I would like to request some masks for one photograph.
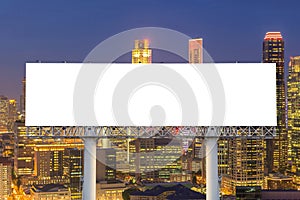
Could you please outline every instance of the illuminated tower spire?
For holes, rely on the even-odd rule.
[[[153,50],[149,49],[149,41],[146,39],[142,40],[135,40],[135,47],[132,51],[132,62],[133,64],[140,63],[152,63],[152,51]]]
[[[197,38],[195,39],[190,39],[189,42],[189,63],[203,63],[203,39],[201,38]]]

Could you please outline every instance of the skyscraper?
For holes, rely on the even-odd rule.
[[[189,42],[189,63],[203,63],[203,39],[201,38],[197,38],[195,39],[190,39]]]
[[[22,81],[22,93],[20,97],[20,112],[21,114],[25,114],[25,107],[26,91],[26,81],[25,77]]]
[[[289,159],[288,157],[290,168],[289,166],[289,171],[292,176],[293,174],[293,181],[300,190],[300,156],[299,158],[300,152],[300,56],[295,57],[291,57],[289,65],[289,70],[288,83],[287,81],[288,86],[288,90],[287,94],[288,98],[288,127],[289,149]]]
[[[229,139],[229,150],[227,160],[228,158],[228,167],[227,174],[223,174],[223,187],[231,193],[235,192],[236,187],[241,186],[258,186],[263,187],[264,169],[263,163],[264,159],[262,154],[263,154],[263,139],[254,139],[236,138],[233,139]]]
[[[34,143],[33,139],[27,137],[26,135],[26,131],[25,122],[23,121],[17,121],[14,126],[15,141],[14,152],[15,159],[14,160],[14,171],[16,172],[17,176],[32,176],[34,173],[34,147],[37,140]],[[39,139],[40,143],[43,140]]]
[[[0,157],[0,200],[8,199],[8,196],[11,194],[12,190],[11,186],[12,182],[12,165],[13,163],[11,159],[10,158]]]
[[[96,181],[106,181],[108,182],[117,180],[116,179],[116,150],[112,148],[97,148],[97,154],[96,169],[97,167],[96,174]]]
[[[69,148],[65,149],[64,167],[66,170],[66,175],[69,179],[70,183],[69,183],[71,194],[71,196],[72,200],[78,200],[82,199],[82,184],[81,182],[83,174],[83,149],[75,148]]]
[[[268,32],[265,36],[263,44],[263,63],[276,63],[276,90],[277,112],[277,124],[276,133],[277,135],[275,139],[267,141],[267,152],[266,159],[267,163],[266,166],[269,172],[273,171],[277,172],[278,171],[283,173],[285,171],[287,164],[287,147],[288,149],[287,141],[286,118],[286,96],[284,66],[284,41],[282,36],[280,32]]]
[[[9,100],[7,97],[1,95],[0,98],[0,132],[6,132],[8,131],[7,127],[9,122],[8,119]]]
[[[13,131],[14,124],[17,118],[17,101],[15,99],[11,99],[9,100],[8,109],[8,123],[7,127],[9,131]]]
[[[14,134],[13,132],[9,132],[7,133],[1,133],[0,136],[0,157],[4,157],[13,158],[14,156]]]
[[[149,47],[149,41],[146,39],[142,40],[135,40],[135,46],[133,50],[132,51],[132,62],[133,64],[142,63],[152,63],[152,51]]]
[[[78,168],[76,172],[79,176],[82,172],[82,168],[81,164],[80,155],[75,156],[80,153],[80,149],[78,149],[83,147],[83,144],[79,144],[74,141],[74,143],[60,142],[54,141],[50,142],[43,144],[36,144],[34,148],[34,173],[35,177],[32,181],[36,184],[69,184],[72,177],[71,173],[75,171],[71,168],[75,166],[70,166],[70,158]],[[78,152],[70,152],[70,149],[74,149],[72,148],[77,148]],[[75,153],[75,155],[71,154]]]
[[[179,159],[181,155],[182,149],[181,142],[179,139],[159,138],[139,138],[130,142],[131,161],[130,162],[130,172],[136,174],[136,178],[138,181],[143,180],[158,182],[162,182],[169,181],[171,173],[177,173],[182,171],[182,166]]]

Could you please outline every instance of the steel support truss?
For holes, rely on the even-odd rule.
[[[92,137],[105,138],[134,138],[171,138],[176,137],[189,138],[193,138],[197,137],[201,138],[210,137],[208,133],[209,126],[193,127],[180,127],[176,126],[154,127],[120,127],[122,126],[114,127],[48,127],[44,126],[42,127],[27,127],[27,137],[49,137],[53,138],[57,137],[62,138],[76,138],[92,136]],[[275,127],[258,126],[256,127],[252,126],[244,127],[235,126],[233,127],[215,127],[216,133],[219,138],[235,138],[268,139],[272,139],[276,135],[275,131],[277,131]]]

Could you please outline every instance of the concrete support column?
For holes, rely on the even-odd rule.
[[[217,200],[219,199],[219,195],[218,170],[218,145],[217,143],[218,139],[216,129],[212,127],[210,127],[208,131],[205,139],[206,147],[206,199],[209,200]]]
[[[89,137],[87,136],[83,138],[84,142],[84,160],[83,189],[83,200],[96,200],[96,149],[98,137]]]

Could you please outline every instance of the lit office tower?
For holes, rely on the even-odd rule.
[[[41,184],[63,184],[60,180],[67,179],[64,177],[63,157],[64,159],[64,147],[60,145],[52,144],[37,144],[34,149],[34,167],[35,175],[37,176],[38,183]],[[45,182],[39,182],[38,181],[44,181],[45,179]]]
[[[300,152],[300,56],[295,57],[291,57],[289,65],[288,88],[287,97],[288,95],[288,127],[289,149],[289,161],[290,165],[289,171],[293,176],[293,180],[298,189],[300,189],[300,156],[299,158]]]
[[[8,98],[4,96],[0,96],[0,132],[7,132],[8,118],[8,112],[9,102]]]
[[[0,136],[0,157],[4,157],[13,158],[14,154],[14,134],[13,132],[9,132],[7,133],[1,133]]]
[[[266,160],[267,162],[266,167],[269,172],[276,171],[282,172],[286,169],[287,163],[287,147],[288,149],[287,141],[286,118],[286,111],[285,84],[284,80],[285,76],[284,71],[284,41],[282,36],[280,32],[268,32],[265,36],[263,44],[263,63],[276,63],[276,90],[277,112],[277,126],[276,131],[277,135],[275,139],[267,142],[267,151]]]
[[[99,181],[108,181],[106,182],[115,181],[116,179],[116,150],[112,148],[97,148],[97,153],[96,158],[97,156],[96,167],[96,180]]]
[[[69,184],[71,178],[72,166],[68,165],[70,163],[70,159],[74,161],[79,168],[76,173],[81,173],[80,159],[75,159],[77,155],[72,155],[71,151],[66,149],[79,148],[83,148],[82,144],[70,143],[61,143],[53,141],[52,143],[44,144],[36,144],[34,148],[34,174],[36,176],[32,179],[33,183],[38,184]]]
[[[228,143],[229,148],[228,155],[228,169],[226,174],[222,174],[223,178],[222,183],[222,190],[226,191],[230,193],[235,193],[236,186],[263,186],[264,170],[264,164],[263,166],[264,159],[263,154],[264,148],[262,139],[253,139],[236,138],[228,140],[229,144]]]
[[[22,81],[22,93],[20,97],[20,106],[19,104],[20,108],[20,113],[23,115],[25,115],[25,107],[26,91],[26,80],[25,77]]]
[[[203,63],[203,40],[202,38],[198,38],[196,39],[190,39],[189,42],[189,63]]]
[[[5,132],[9,131],[9,132],[13,131],[13,125],[16,119],[17,119],[17,115],[16,100],[12,99],[8,99],[8,98],[4,96],[0,96],[0,132]]]
[[[26,131],[25,122],[23,121],[19,121],[15,123],[14,128],[15,139],[14,154],[15,155],[14,162],[14,169],[18,177],[19,176],[32,176],[34,172],[34,150],[35,142],[33,142],[33,139],[28,138],[26,135]],[[40,143],[43,140],[39,139]]]
[[[144,180],[158,182],[163,182],[170,181],[170,174],[175,173],[181,172],[182,168],[180,161],[181,152],[182,150],[181,141],[177,139],[172,140],[167,138],[140,138],[130,142],[130,150],[131,154],[130,167],[130,172],[135,173],[137,181]]]
[[[15,122],[17,119],[17,103],[15,99],[11,99],[9,100],[8,109],[8,125],[7,127],[9,131],[13,131],[13,127]]]
[[[136,64],[137,63],[152,63],[152,51],[149,47],[149,41],[145,39],[143,40],[135,40],[135,46],[133,50],[132,51],[132,63]]]
[[[11,193],[12,191],[11,187],[12,181],[12,164],[13,164],[11,159],[10,158],[0,157],[0,198],[1,200],[8,199],[8,197]]]
[[[65,148],[64,168],[66,171],[65,173],[69,179],[70,183],[69,183],[71,194],[71,196],[72,200],[82,199],[82,184],[81,182],[83,174],[83,149],[73,148],[67,148],[66,150]]]

